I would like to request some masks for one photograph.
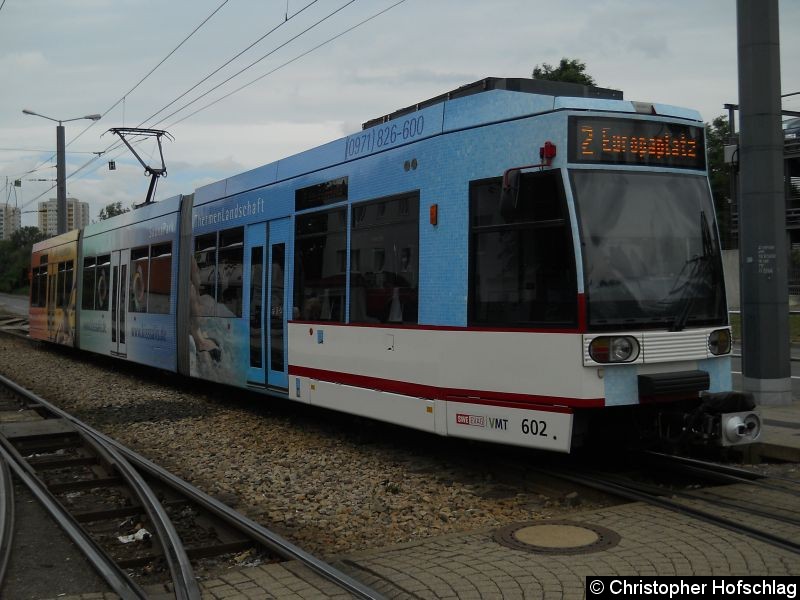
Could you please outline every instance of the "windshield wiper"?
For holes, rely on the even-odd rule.
[[[708,267],[713,264],[714,246],[709,226],[704,211],[700,210],[700,222],[703,254],[688,260],[686,264],[693,263],[692,268],[685,282],[679,301],[681,308],[669,330],[674,332],[682,331],[685,327],[697,297],[693,291],[701,281],[708,271]]]

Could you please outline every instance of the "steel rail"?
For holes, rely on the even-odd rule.
[[[9,465],[4,456],[0,458],[0,590],[3,583],[11,553],[14,530],[15,515],[14,494],[13,482]]]
[[[710,524],[722,527],[736,533],[743,534],[763,542],[796,554],[800,554],[800,543],[793,542],[717,515],[702,511],[668,499],[645,493],[630,487],[584,475],[573,475],[542,468],[534,468],[534,470],[549,476],[562,479],[635,501],[642,502],[692,517]]]
[[[780,514],[773,513],[763,510],[760,506],[744,501],[740,502],[713,491],[702,490],[698,490],[693,493],[684,492],[679,494],[680,496],[690,500],[697,500],[718,506],[723,506],[750,514],[777,521],[796,527],[800,528],[800,519]],[[778,509],[787,512],[797,512],[790,509]]]
[[[687,457],[674,456],[653,451],[641,451],[645,455],[660,461],[669,468],[669,463],[673,463],[673,467],[707,477],[712,477],[720,481],[726,481],[732,483],[743,483],[757,486],[783,493],[791,494],[796,492],[783,486],[771,484],[768,480],[785,481],[796,484],[800,483],[791,479],[764,475],[745,469],[700,460]]]
[[[256,523],[157,465],[108,437],[109,442],[115,445],[132,464],[168,486],[186,495],[212,513],[224,520],[255,541],[287,560],[297,560],[319,575],[355,596],[367,600],[384,600],[382,595],[298,547],[279,535]]]
[[[97,450],[101,450],[108,455],[104,458],[119,471],[126,483],[134,492],[156,530],[156,535],[161,545],[174,583],[176,600],[200,600],[201,594],[190,561],[180,538],[164,508],[152,490],[132,465],[113,446],[90,431],[83,431],[89,441],[95,445]]]
[[[742,481],[752,481],[766,478],[766,476],[750,470],[701,460],[688,457],[677,456],[649,450],[643,450],[642,454],[669,462],[674,462],[707,470],[712,471],[729,476]]]
[[[76,427],[77,431],[98,456],[117,471],[136,497],[146,513],[154,529],[172,578],[176,600],[200,600],[201,594],[190,561],[180,538],[163,506],[141,476],[131,464],[123,458],[117,450],[107,442],[88,432]],[[36,476],[35,471],[29,470],[32,476]]]
[[[125,600],[145,600],[149,597],[140,586],[131,580],[117,564],[89,537],[72,516],[65,512],[60,503],[37,477],[31,471],[32,469],[5,437],[0,436],[0,454],[37,499],[48,511],[59,525],[85,555],[115,593]]]
[[[111,438],[96,430],[42,398],[5,377],[0,374],[0,384],[7,386],[16,393],[46,408],[79,428],[108,443],[118,450],[133,466],[192,499],[213,514],[226,521],[255,541],[287,560],[297,560],[317,574],[358,598],[366,600],[384,600],[384,596],[344,573],[298,547],[276,533],[271,531],[233,510],[224,504]]]
[[[768,519],[782,522],[793,526],[800,527],[800,520],[795,518],[769,512],[761,509],[761,507],[747,501],[738,502],[731,498],[705,489],[699,489],[694,491],[670,490],[670,495],[692,501],[697,501],[718,506],[724,506],[736,510],[745,512]],[[653,496],[664,496],[664,489],[654,485],[628,480],[626,478],[604,472],[602,476],[604,480],[613,483]],[[752,483],[744,482],[745,486]],[[694,467],[690,471],[695,472]]]

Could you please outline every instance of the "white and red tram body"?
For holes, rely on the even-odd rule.
[[[731,390],[730,337],[715,215],[706,173],[703,122],[694,110],[624,101],[620,92],[530,80],[488,79],[366,124],[360,133],[198,190],[193,201],[194,251],[222,245],[220,228],[242,227],[242,292],[233,309],[243,326],[238,336],[214,317],[194,321],[210,351],[201,356],[193,341],[192,375],[257,387],[299,401],[451,436],[569,452],[592,417],[616,407],[662,406],[685,401],[696,407],[700,393]],[[750,441],[741,426],[736,442]],[[237,344],[240,359],[229,359]]]

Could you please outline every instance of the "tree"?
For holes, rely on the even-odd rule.
[[[35,227],[23,227],[12,234],[11,238],[0,242],[0,292],[9,293],[17,292],[26,293],[29,284],[28,275],[31,258],[31,251],[33,244],[47,237]]]
[[[729,143],[730,127],[727,118],[723,116],[718,116],[709,124],[705,124],[709,177],[723,249],[732,247],[731,195],[730,182],[730,168],[724,161],[724,146]]]
[[[47,238],[46,234],[42,232],[36,226],[25,226],[12,233],[11,238],[11,242],[16,246],[22,246],[30,248],[36,243]]]
[[[98,217],[100,221],[105,220],[124,213],[130,212],[130,209],[122,207],[122,204],[119,200],[118,202],[114,202],[107,205],[99,212]]]
[[[586,68],[586,64],[578,59],[572,59],[565,57],[560,60],[559,66],[555,67],[547,63],[542,63],[541,68],[538,64],[533,68],[532,77],[535,79],[569,82],[592,86],[596,85],[595,80],[585,72]]]

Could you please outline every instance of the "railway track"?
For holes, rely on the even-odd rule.
[[[0,331],[9,335],[13,335],[18,337],[27,338],[29,329],[28,317],[20,315],[11,315],[0,313]]]
[[[203,559],[240,553],[249,549],[270,561],[295,560],[357,598],[381,598],[379,594],[228,507],[4,377],[0,376],[0,587],[13,543],[14,505],[11,471],[25,484],[120,598],[148,598],[140,582],[161,583],[179,599],[200,598],[200,590],[192,567]]]
[[[15,514],[14,507],[14,497],[13,484],[10,467],[4,457],[0,457],[0,586],[2,585],[10,557],[13,534]]]
[[[575,468],[568,470],[540,468],[535,469],[543,474],[631,500],[646,503],[683,514],[724,528],[796,554],[800,554],[800,481],[764,476],[749,470],[703,461],[648,452],[640,455],[649,475],[667,471],[700,483],[673,485],[641,481],[641,476],[631,476],[588,468]],[[716,484],[713,488],[702,487],[710,482]]]

